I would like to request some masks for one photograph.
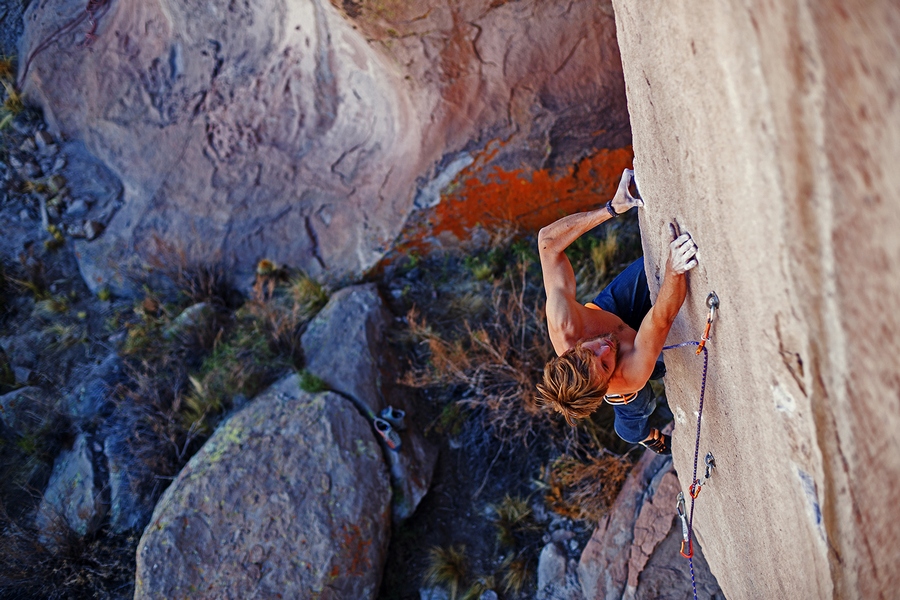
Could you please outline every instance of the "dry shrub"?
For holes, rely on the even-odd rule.
[[[118,598],[130,596],[133,590],[134,550],[137,543],[137,534],[117,536],[111,536],[104,530],[82,537],[77,536],[64,522],[59,521],[47,535],[42,535],[35,529],[11,518],[0,503],[0,598],[44,598],[50,600],[76,598]]]
[[[162,275],[188,304],[206,302],[218,309],[223,308],[235,308],[241,301],[240,295],[236,290],[228,274],[228,270],[217,254],[212,254],[210,259],[199,262],[189,259],[184,249],[156,236],[152,236],[153,249],[148,258],[149,265],[157,274]]]
[[[535,540],[531,539],[541,529],[534,520],[533,513],[525,498],[511,496],[507,494],[501,502],[491,506],[494,513],[493,520],[497,535],[497,541],[500,546],[506,548],[522,548],[532,544]]]
[[[145,296],[134,308],[137,319],[125,324],[129,331],[123,352],[130,357],[129,384],[124,395],[141,410],[130,409],[129,419],[140,425],[151,447],[161,443],[170,450],[164,453],[180,466],[196,440],[210,433],[221,415],[232,407],[236,398],[254,396],[284,372],[301,364],[300,336],[305,325],[327,300],[327,293],[318,283],[301,273],[273,267],[259,272],[251,298],[235,309],[236,291],[232,289],[222,267],[213,265],[188,266],[183,254],[160,244],[155,264],[177,287],[175,304],[165,301],[164,294],[145,289]],[[190,324],[177,326],[178,316],[187,303],[197,304],[202,302],[209,308],[199,312]],[[168,473],[171,460],[152,466],[155,473]],[[153,454],[134,448],[137,455]]]
[[[449,591],[451,600],[456,600],[458,592],[463,585],[468,575],[468,558],[465,547],[460,545],[446,548],[434,547],[430,549],[428,557],[428,566],[425,573],[425,579],[427,583],[445,588]]]
[[[599,521],[607,512],[617,496],[631,467],[631,463],[626,459],[605,453],[582,461],[570,455],[564,455],[555,460],[548,470],[545,498],[548,506],[557,513],[575,519],[584,519],[595,522]]]
[[[509,594],[518,595],[534,577],[533,560],[529,557],[521,554],[517,556],[513,555],[502,565],[503,571],[502,581],[504,590]]]
[[[490,307],[485,320],[477,324],[464,320],[460,331],[449,335],[440,333],[430,326],[414,306],[407,315],[411,335],[428,348],[428,363],[407,373],[402,382],[413,387],[458,386],[464,390],[460,403],[463,407],[479,415],[485,430],[502,443],[528,445],[537,438],[558,439],[567,435],[552,414],[541,408],[535,386],[542,376],[544,363],[552,350],[545,332],[543,302],[533,293],[526,294],[528,262],[522,259],[516,266],[515,275],[496,282],[490,290]]]

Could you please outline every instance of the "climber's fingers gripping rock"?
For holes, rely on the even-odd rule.
[[[696,257],[698,248],[688,232],[683,233],[670,243],[669,267],[674,274],[683,274],[697,266],[698,262]]]

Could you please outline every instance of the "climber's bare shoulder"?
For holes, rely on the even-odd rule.
[[[558,356],[582,341],[613,333],[623,343],[630,347],[633,343],[636,332],[625,324],[618,316],[601,309],[589,308],[577,302],[573,296],[566,298],[556,298],[548,294],[547,309],[547,321],[550,340]]]

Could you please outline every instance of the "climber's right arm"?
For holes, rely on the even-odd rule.
[[[550,339],[558,355],[572,346],[584,336],[584,330],[581,315],[581,306],[577,303],[575,273],[564,250],[583,234],[613,217],[607,208],[603,208],[569,215],[541,229],[538,235],[538,246],[547,300],[546,310]],[[616,193],[610,203],[616,213],[620,214],[635,206],[643,206],[643,201],[632,196],[628,189],[633,179],[633,171],[626,169],[623,173]]]

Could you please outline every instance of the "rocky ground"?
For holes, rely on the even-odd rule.
[[[4,155],[2,221],[7,227],[1,240],[3,269],[2,359],[4,420],[2,457],[9,476],[3,488],[5,546],[19,555],[6,566],[2,589],[5,597],[25,592],[58,597],[89,592],[102,597],[130,597],[133,581],[135,544],[157,497],[207,434],[180,438],[181,456],[158,461],[169,465],[152,473],[142,500],[119,493],[109,472],[119,470],[110,422],[116,421],[118,439],[142,434],[122,428],[134,422],[115,420],[119,403],[128,401],[135,385],[135,356],[127,353],[151,315],[170,324],[189,303],[187,296],[146,287],[144,298],[119,298],[89,293],[76,263],[71,239],[88,229],[82,205],[92,190],[83,190],[59,142],[46,134],[38,114],[24,109],[1,131]],[[414,516],[393,531],[380,598],[418,598],[424,589],[438,599],[450,580],[427,574],[437,561],[435,549],[461,553],[457,583],[463,591],[497,589],[506,598],[533,598],[541,549],[549,542],[559,542],[570,560],[577,560],[592,531],[591,522],[553,513],[545,500],[549,464],[562,448],[539,439],[494,436],[484,428],[484,410],[457,407],[456,400],[473,394],[460,385],[427,385],[418,393],[417,425],[440,450],[433,486]],[[504,264],[515,256],[502,249],[469,256],[398,257],[377,279],[394,319],[393,347],[401,373],[422,365],[421,341],[409,333],[408,312],[415,306],[441,335],[458,335],[461,314],[475,325],[489,313],[493,295],[511,275]],[[90,482],[69,496],[51,490],[77,478]],[[532,255],[526,287],[532,302],[539,284]],[[518,509],[521,514],[504,524],[498,511]],[[608,429],[610,415],[603,414],[597,424]],[[28,413],[26,420],[11,417]]]

